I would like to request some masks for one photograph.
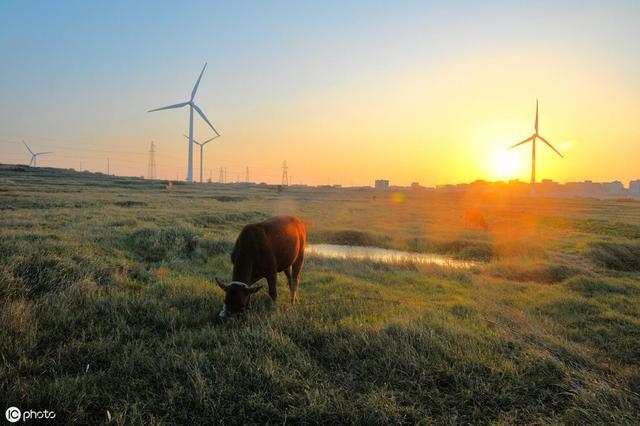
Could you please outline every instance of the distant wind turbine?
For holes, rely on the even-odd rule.
[[[508,148],[511,149],[528,142],[532,142],[532,163],[531,180],[531,184],[532,192],[536,190],[534,188],[536,181],[536,139],[539,139],[547,145],[557,153],[560,157],[564,158],[560,152],[553,146],[543,137],[538,133],[538,100],[536,100],[535,132],[531,136],[524,140]]]
[[[188,168],[186,181],[191,182],[193,181],[193,163],[192,165],[193,157],[193,111],[194,109],[211,128],[217,136],[215,137],[221,136],[202,111],[193,101],[203,74],[207,65],[206,62],[199,76],[191,93],[191,96],[189,101],[150,110],[147,112],[151,112],[169,109],[180,108],[189,105],[189,138],[188,161]]]
[[[203,183],[203,151],[204,145],[205,145],[220,136],[218,135],[215,136],[201,143],[196,141],[195,139],[192,139],[195,144],[199,146],[200,146],[200,183]],[[182,135],[186,138],[189,139],[189,137],[185,135]]]
[[[37,157],[37,156],[41,155],[50,154],[53,152],[42,152],[34,153],[27,144],[23,141],[22,141],[31,154],[31,159],[29,163],[29,167],[30,166],[36,167]]]

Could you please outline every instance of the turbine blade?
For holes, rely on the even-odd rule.
[[[175,104],[163,107],[150,110],[147,112],[152,112],[169,109],[180,108],[185,106],[189,104],[189,102],[182,102],[184,103]]]
[[[24,141],[22,141],[23,143],[27,148],[32,155],[34,154],[33,152],[29,147]]]
[[[193,101],[203,74],[207,65],[207,63],[206,62],[198,78],[192,91],[190,100]]]
[[[210,122],[207,118],[203,112],[197,105],[193,104],[192,104],[194,109],[198,112],[198,113],[212,129],[216,134],[216,135],[220,136],[218,132]]]
[[[538,133],[538,101],[536,98],[536,109],[535,126],[535,132]]]
[[[538,135],[538,138],[541,140],[557,153],[560,157],[564,158],[562,154],[551,144],[545,139],[541,136]]]
[[[528,142],[534,139],[535,135],[532,135],[526,139],[506,149],[511,149]]]
[[[33,154],[36,155],[41,155],[50,154],[54,152],[40,152],[38,153]]]
[[[193,138],[193,142],[198,145],[202,145],[198,142],[197,142],[195,138]],[[188,140],[190,138],[186,135],[182,135]]]
[[[217,135],[209,139],[202,143],[202,145],[204,145],[219,137],[221,135]]]
[[[32,166],[33,163],[35,158],[35,155],[32,155],[31,159],[29,163],[29,166]]]

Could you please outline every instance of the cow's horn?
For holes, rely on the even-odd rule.
[[[239,286],[244,288],[248,288],[248,285],[246,283],[238,281],[232,281],[227,285],[229,286],[234,285]]]
[[[226,290],[227,285],[219,278],[216,275],[215,280],[220,288],[223,290]]]

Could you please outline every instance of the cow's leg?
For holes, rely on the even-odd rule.
[[[284,272],[287,277],[290,290],[291,304],[294,304],[296,289],[293,278],[292,277],[292,268],[291,266],[284,270]]]
[[[304,262],[304,252],[301,252],[296,260],[292,266],[292,278],[293,284],[290,283],[291,297],[291,303],[293,304],[297,299],[297,293],[299,286],[300,279],[300,275]]]
[[[269,291],[269,295],[272,300],[273,304],[275,304],[277,297],[277,272],[273,271],[272,273],[268,274],[266,278],[268,282]]]

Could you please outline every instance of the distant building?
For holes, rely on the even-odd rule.
[[[378,190],[388,190],[389,188],[389,180],[385,180],[379,179],[380,180],[375,180],[375,189]]]
[[[461,191],[460,186],[461,185],[447,184],[437,184],[436,186],[436,190],[447,192]]]
[[[629,182],[629,191],[634,194],[640,195],[640,179],[636,180],[633,180]]]
[[[598,183],[595,183],[590,180],[587,180],[583,182],[569,182],[565,184],[566,189],[572,193],[583,194],[588,194],[592,195],[602,191],[602,184]]]
[[[605,184],[608,192],[623,192],[624,190],[624,185],[619,181],[616,181],[608,183]]]
[[[541,182],[537,184],[537,189],[542,192],[549,193],[557,193],[562,192],[562,186],[558,183],[550,179],[542,179],[542,181]]]
[[[422,186],[417,182],[412,182],[411,185],[411,189],[414,191],[421,191],[426,189],[426,188]]]

